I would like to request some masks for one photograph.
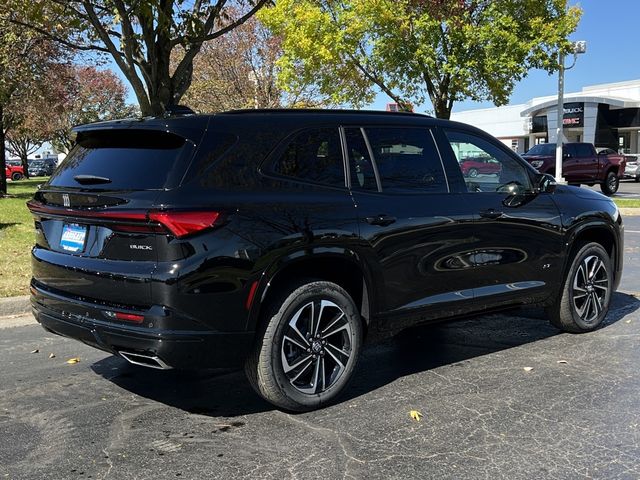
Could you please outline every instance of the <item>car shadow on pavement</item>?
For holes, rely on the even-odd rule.
[[[520,308],[497,314],[487,315],[450,323],[411,328],[391,339],[365,347],[355,377],[340,401],[346,401],[369,393],[402,377],[471,359],[488,354],[538,341],[559,334],[559,330],[549,324],[541,308]],[[161,371],[130,365],[120,358],[112,356],[97,362],[92,366],[94,371],[121,388],[135,394],[188,412],[217,417],[231,417],[273,410],[272,406],[258,397],[251,388],[242,371]],[[633,296],[623,293],[616,293],[612,300],[612,308],[604,324],[604,329],[640,308],[640,301]]]

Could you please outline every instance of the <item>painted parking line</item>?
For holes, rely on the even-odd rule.
[[[625,230],[625,233],[636,233],[640,234],[640,231],[630,230]]]

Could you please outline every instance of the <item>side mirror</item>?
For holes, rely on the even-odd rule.
[[[539,193],[553,193],[557,186],[556,180],[552,175],[548,174],[540,174],[538,177],[538,182],[537,184]]]

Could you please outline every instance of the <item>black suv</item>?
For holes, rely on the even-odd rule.
[[[527,304],[545,305],[551,322],[564,331],[583,332],[595,329],[603,320],[622,273],[623,227],[618,209],[609,199],[591,190],[555,185],[551,177],[540,174],[500,142],[474,127],[421,115],[385,112],[256,110],[91,124],[77,128],[77,146],[28,204],[35,218],[36,244],[33,250],[32,303],[37,320],[48,330],[120,356],[131,363],[159,369],[245,366],[249,381],[260,395],[281,408],[292,410],[314,409],[333,400],[351,378],[365,338],[385,337],[412,325]],[[458,159],[481,155],[501,164],[498,174],[463,177]]]

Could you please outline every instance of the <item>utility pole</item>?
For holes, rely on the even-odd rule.
[[[560,184],[565,184],[566,182],[564,178],[562,169],[563,165],[563,146],[564,136],[563,131],[564,109],[564,79],[565,71],[574,67],[577,61],[578,55],[586,53],[587,46],[586,41],[577,41],[572,43],[572,48],[574,59],[571,66],[565,68],[565,55],[561,50],[559,53],[558,83],[557,125],[556,134],[556,182]]]
[[[565,68],[564,64],[565,60],[565,56],[563,52],[559,52],[559,59],[558,82],[557,124],[556,135],[556,166],[555,170],[556,174],[556,182],[560,184],[565,184],[566,182],[563,176],[563,144],[564,136],[563,131],[564,109],[564,72]]]

